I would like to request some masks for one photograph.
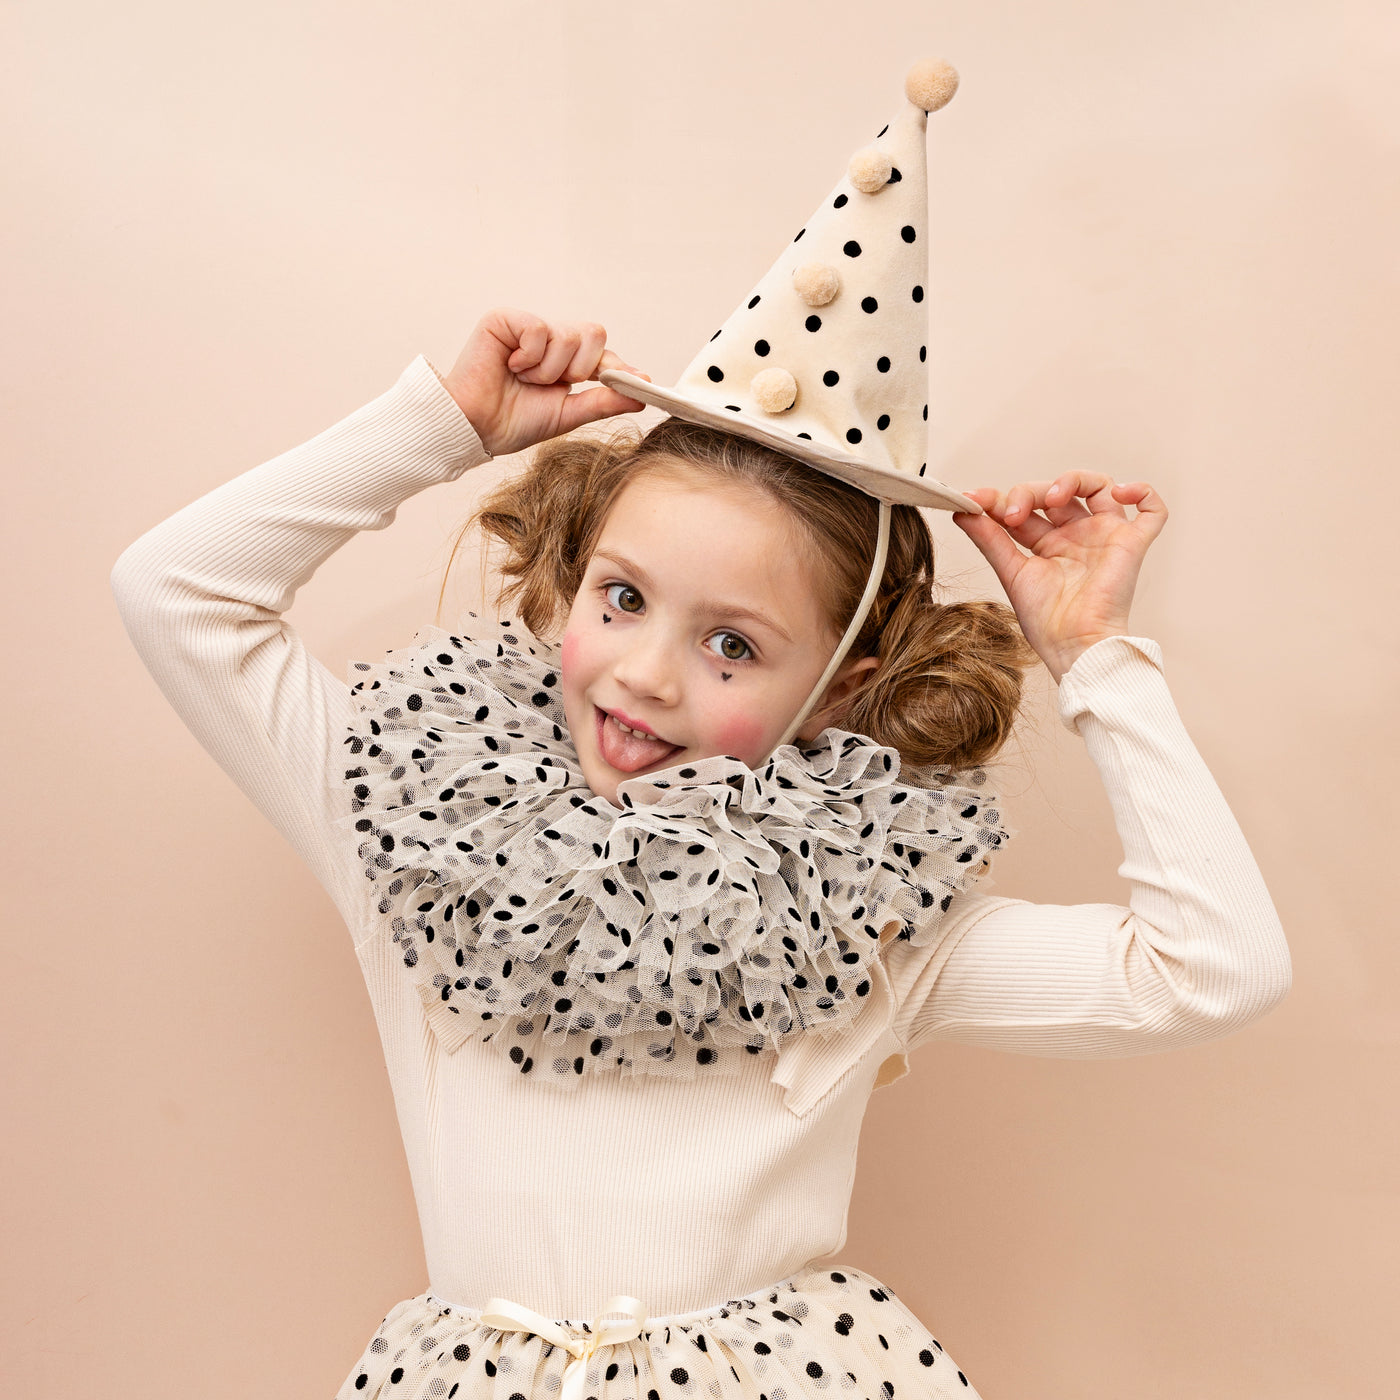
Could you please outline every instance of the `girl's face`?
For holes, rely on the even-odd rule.
[[[622,490],[607,518],[575,598],[562,640],[561,675],[566,719],[586,780],[595,793],[617,805],[617,784],[630,776],[651,773],[711,756],[729,755],[757,768],[811,691],[840,639],[829,628],[795,539],[795,527],[774,502],[754,489],[726,486],[679,466],[642,475]],[[823,726],[820,710],[805,721],[798,737],[813,738]],[[877,664],[871,658],[850,664],[851,675]],[[828,697],[848,672],[842,667]]]

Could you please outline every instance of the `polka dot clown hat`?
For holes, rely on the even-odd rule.
[[[690,363],[673,388],[657,386],[625,371],[604,370],[598,380],[616,390],[685,419],[740,434],[796,458],[885,502],[981,513],[975,501],[927,475],[927,188],[925,134],[928,113],[944,106],[957,90],[958,74],[945,62],[927,59],[910,70],[905,81],[906,103],[869,146],[854,152],[840,181],[760,281]]]

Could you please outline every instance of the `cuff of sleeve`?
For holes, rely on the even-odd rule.
[[[1140,667],[1149,664],[1165,676],[1161,648],[1155,640],[1141,637],[1116,635],[1101,639],[1081,653],[1060,680],[1057,701],[1060,722],[1072,732],[1079,735],[1078,716],[1093,710],[1095,692],[1100,687],[1121,688]]]
[[[494,460],[484,447],[475,429],[445,386],[437,372],[424,355],[419,354],[403,371],[396,386],[431,423],[433,428],[441,434],[442,446],[453,460],[444,479],[454,480],[470,467]]]

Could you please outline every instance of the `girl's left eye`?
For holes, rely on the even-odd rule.
[[[737,654],[732,654],[727,650],[723,649],[717,654],[724,660],[738,663],[754,659],[751,646],[738,634],[731,632],[719,632],[711,640],[720,640],[722,649],[727,643],[735,643],[743,650]]]

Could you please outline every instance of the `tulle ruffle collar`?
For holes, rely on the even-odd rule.
[[[488,1043],[532,1077],[569,1087],[596,1073],[682,1078],[735,1072],[743,1062],[807,1036],[832,1037],[851,1027],[880,972],[881,932],[919,944],[934,942],[951,898],[986,873],[993,853],[1008,839],[983,769],[921,770],[920,783],[901,782],[899,753],[860,735],[829,727],[811,746],[783,745],[757,771],[731,757],[716,757],[623,781],[616,806],[589,790],[565,725],[557,649],[512,624],[471,616],[472,636],[428,627],[379,662],[353,662],[350,673],[356,715],[346,736],[348,816],[382,918],[441,1044],[450,1053],[470,1039]]]

